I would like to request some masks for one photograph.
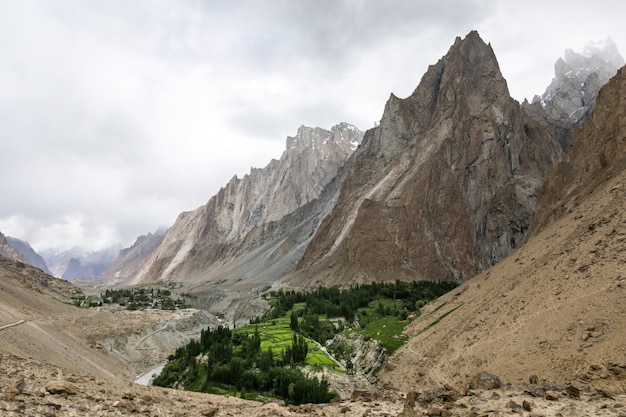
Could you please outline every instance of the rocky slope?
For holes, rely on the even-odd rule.
[[[555,77],[542,95],[533,97],[532,105],[524,103],[525,108],[538,119],[547,120],[564,149],[568,147],[572,131],[577,130],[591,113],[599,90],[617,71],[625,62],[614,42],[609,38],[605,41],[588,43],[580,54],[570,49],[566,50],[563,58],[559,58],[555,65]]]
[[[437,301],[406,332],[413,336],[405,346],[396,352],[380,375],[382,380],[404,390],[423,384],[448,382],[454,384],[466,381],[479,370],[488,370],[512,382],[526,380],[532,374],[549,381],[577,381],[621,392],[626,389],[626,357],[624,353],[626,318],[626,308],[623,301],[626,284],[623,257],[626,239],[623,228],[626,218],[623,202],[626,198],[626,101],[626,69],[623,68],[600,92],[594,112],[574,138],[565,159],[553,172],[541,193],[536,216],[526,242],[511,256]]]
[[[72,330],[72,320],[84,312],[60,301],[68,302],[70,296],[81,293],[79,289],[65,281],[48,276],[41,271],[26,264],[12,261],[5,258],[0,258],[0,322],[3,328],[0,332],[0,351],[26,358],[35,358],[67,369],[78,370],[91,369],[93,374],[104,377],[111,377],[122,370],[123,365],[109,359],[105,355],[94,352],[82,343]]]
[[[30,265],[40,269],[44,272],[50,274],[44,259],[32,248],[28,242],[15,238],[8,236],[6,238],[9,245],[21,253],[25,261]]]
[[[351,282],[391,279],[467,279],[508,255],[520,242],[534,213],[536,192],[561,156],[561,150],[549,131],[529,117],[511,97],[491,47],[483,42],[475,31],[464,39],[458,38],[445,57],[430,67],[411,96],[405,99],[390,96],[379,126],[366,132],[362,145],[357,151],[332,214],[324,220],[298,266],[298,272],[289,278],[290,285],[347,284]]]
[[[318,128],[301,127],[296,136],[287,138],[287,148],[279,160],[273,160],[264,169],[252,169],[250,173],[242,178],[234,178],[203,206],[194,211],[181,214],[174,225],[170,228],[161,245],[135,279],[134,283],[164,280],[201,282],[218,281],[225,275],[232,280],[258,278],[258,270],[293,268],[294,263],[286,253],[298,249],[309,236],[296,227],[308,216],[296,213],[301,208],[313,204],[325,187],[334,180],[338,172],[360,141],[362,133],[353,126],[343,123],[334,127],[329,131]],[[293,227],[278,229],[277,223]]]
[[[527,385],[513,387],[505,386],[493,389],[479,388],[461,392],[449,386],[403,394],[391,391],[379,392],[355,392],[352,397],[329,404],[289,406],[280,401],[254,402],[231,397],[125,384],[119,382],[61,370],[36,361],[14,357],[0,353],[0,360],[6,365],[0,377],[0,413],[8,415],[81,416],[124,415],[133,414],[160,417],[170,416],[209,417],[239,416],[246,417],[271,416],[323,416],[327,417],[396,416],[471,416],[520,414],[534,416],[621,416],[626,405],[626,396],[581,386],[537,384],[535,389]],[[547,392],[543,397],[532,395],[542,388]]]

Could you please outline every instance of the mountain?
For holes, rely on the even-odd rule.
[[[599,90],[617,71],[625,62],[614,42],[609,38],[604,41],[588,43],[580,54],[570,49],[566,50],[563,58],[559,58],[555,65],[555,77],[542,95],[533,97],[532,105],[524,103],[525,107],[539,118],[547,120],[552,126],[563,149],[567,148],[572,131],[577,129],[591,113]]]
[[[153,233],[149,233],[146,235],[139,236],[131,247],[120,250],[118,256],[112,264],[97,277],[101,280],[110,283],[124,283],[134,278],[138,273],[161,243],[167,230],[166,228],[162,228]]]
[[[471,32],[464,39],[458,38],[445,56],[428,70],[411,96],[403,100],[392,95],[387,103],[379,126],[366,132],[362,144],[355,153],[337,203],[319,228],[298,265],[298,271],[288,277],[289,284],[299,286],[333,284],[345,285],[355,282],[403,279],[464,280],[482,271],[511,253],[521,241],[534,213],[537,191],[561,156],[561,149],[549,130],[531,118],[510,95],[491,47],[483,42],[477,32]]]
[[[310,226],[300,226],[316,216],[302,213],[301,209],[313,206],[327,185],[334,182],[339,171],[361,141],[362,132],[352,125],[341,123],[328,130],[301,126],[294,137],[287,137],[286,149],[279,160],[273,160],[263,169],[253,169],[241,179],[235,177],[203,206],[192,212],[182,213],[163,239],[162,243],[133,282],[138,283],[160,280],[202,282],[227,278],[258,286],[277,277],[269,271],[282,271],[294,268],[305,241],[311,237]]]
[[[72,280],[78,278],[95,278],[108,268],[115,260],[121,248],[119,244],[99,251],[87,251],[78,247],[63,251],[53,250],[47,250],[42,252],[42,256],[54,276],[68,280]]]
[[[11,246],[5,235],[0,232],[0,256],[21,262],[26,262],[26,260],[22,254],[18,250]]]
[[[6,238],[9,244],[9,245],[21,253],[27,263],[30,265],[40,269],[45,273],[50,274],[50,273],[44,259],[32,248],[28,242],[15,238],[7,236]]]
[[[621,392],[625,389],[626,361],[623,348],[626,343],[626,307],[623,302],[626,289],[626,282],[623,264],[626,238],[623,226],[626,222],[626,211],[623,203],[626,199],[626,68],[622,68],[601,90],[593,112],[573,139],[565,158],[553,171],[540,193],[536,215],[523,245],[512,255],[443,297],[423,311],[421,317],[407,328],[406,333],[413,336],[405,346],[396,352],[380,375],[382,381],[404,390],[432,382],[464,383],[479,371],[491,372],[512,383],[537,375],[539,380],[558,382],[574,381]]]

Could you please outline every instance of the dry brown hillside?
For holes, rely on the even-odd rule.
[[[68,304],[69,296],[81,290],[65,281],[51,277],[39,270],[22,263],[0,257],[0,351],[10,353],[19,357],[38,359],[57,366],[75,370],[90,370],[92,374],[104,377],[111,377],[123,370],[123,364],[114,362],[104,355],[87,347],[87,343],[80,335],[84,333],[76,323],[80,323],[86,312]]]
[[[626,219],[626,175],[624,171],[626,130],[626,70],[622,69],[601,91],[594,114],[575,138],[563,164],[558,167],[543,190],[531,236],[525,244],[503,261],[430,305],[425,313],[407,329],[412,339],[391,358],[379,377],[391,386],[406,390],[435,383],[464,383],[479,371],[490,371],[511,382],[526,381],[532,375],[553,382],[579,381],[623,392],[626,388]]]

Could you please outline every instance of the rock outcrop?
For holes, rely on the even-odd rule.
[[[392,95],[387,103],[379,126],[366,132],[362,145],[355,153],[338,201],[329,217],[324,220],[298,266],[298,271],[288,278],[292,285],[347,284],[352,282],[394,279],[467,279],[508,255],[520,243],[534,213],[536,193],[552,168],[561,159],[561,149],[549,131],[529,117],[511,97],[491,47],[483,42],[476,32],[472,32],[464,39],[458,38],[446,56],[430,67],[411,96],[403,100]]]
[[[345,163],[361,140],[362,133],[352,125],[342,123],[329,130],[301,126],[296,136],[287,138],[287,148],[279,160],[272,160],[264,169],[252,169],[249,174],[240,179],[235,177],[203,206],[194,211],[181,214],[174,225],[168,231],[161,245],[132,282],[137,283],[161,280],[170,281],[202,281],[236,275],[240,278],[252,275],[267,264],[259,263],[259,259],[275,259],[303,245],[312,232],[299,233],[297,225],[308,218],[306,214],[295,214],[300,209],[310,204],[319,197],[323,189],[336,178],[338,172]],[[245,267],[232,260],[248,256]],[[268,246],[268,240],[277,233],[281,236],[273,240],[273,245]],[[283,228],[279,231],[276,225],[281,222]],[[240,250],[244,241],[246,249]]]

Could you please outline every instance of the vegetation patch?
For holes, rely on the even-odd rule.
[[[172,310],[188,308],[188,301],[192,296],[187,294],[174,295],[169,288],[159,285],[154,285],[150,286],[145,286],[131,287],[120,289],[107,289],[105,292],[98,295],[80,295],[72,297],[72,302],[75,306],[88,308],[106,305],[117,305],[124,307],[128,310],[140,310],[149,309]]]
[[[456,287],[455,283],[409,282],[396,282],[358,285],[345,289],[321,287],[312,292],[274,291],[262,295],[270,302],[272,309],[266,316],[257,318],[248,325],[232,330],[222,327],[212,331],[208,329],[202,332],[198,341],[194,340],[171,356],[160,376],[153,381],[155,385],[183,388],[196,391],[235,394],[250,399],[262,399],[271,396],[283,398],[287,403],[326,402],[336,395],[328,389],[327,381],[306,377],[302,371],[302,367],[323,368],[336,372],[355,372],[354,358],[355,348],[345,341],[334,341],[337,335],[358,334],[367,339],[376,339],[389,354],[405,343],[406,337],[402,332],[409,320],[419,315],[419,309],[429,301]],[[345,368],[335,361],[329,352],[345,364]]]

